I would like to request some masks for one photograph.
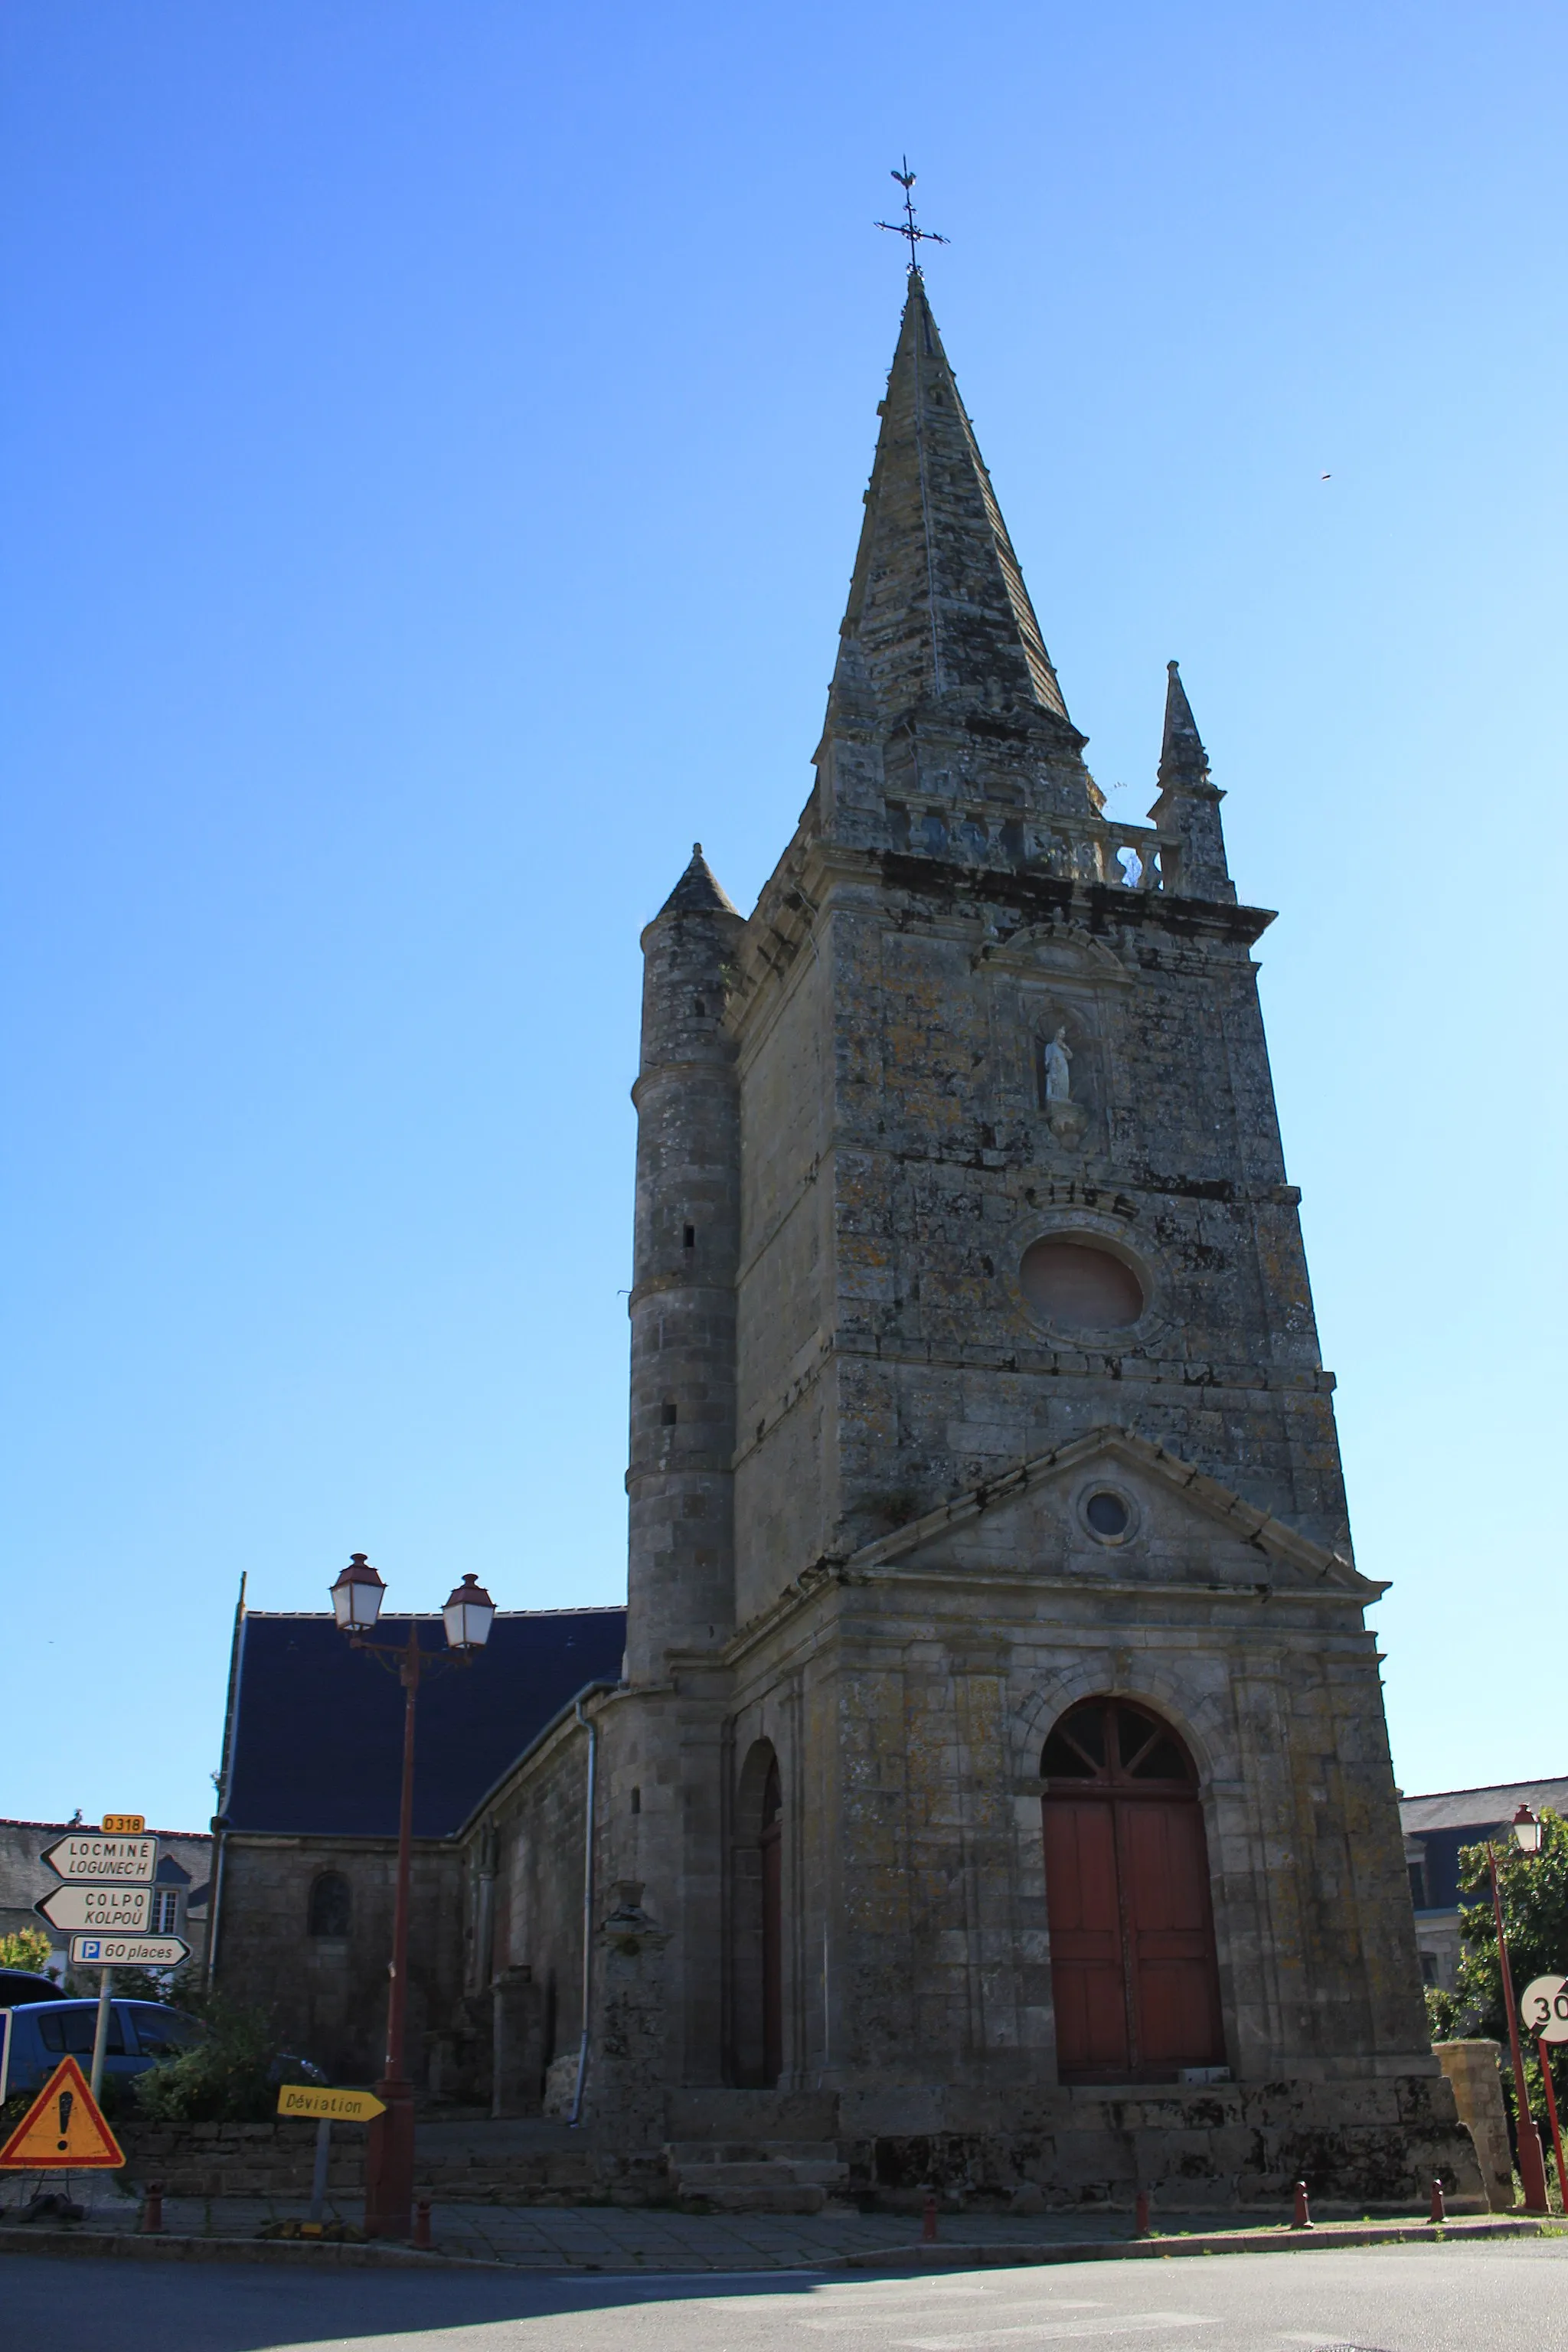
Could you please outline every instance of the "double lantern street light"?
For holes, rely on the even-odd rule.
[[[405,2058],[416,1710],[420,1681],[449,1665],[469,1665],[489,1640],[496,1606],[472,1573],[466,1574],[442,1610],[447,1650],[424,1651],[419,1641],[419,1619],[411,1616],[405,1640],[382,1643],[367,1637],[378,1622],[385,1588],[382,1578],[364,1554],[355,1553],[331,1588],[335,1620],[353,1647],[369,1651],[399,1677],[405,1691],[404,1738],[394,1922],[384,2070],[375,2088],[384,2110],[368,2126],[365,2177],[365,2227],[367,2237],[408,2237],[413,2228],[414,2112]]]
[[[1541,2137],[1531,2112],[1522,2058],[1517,2002],[1504,1924],[1496,1853],[1489,1839],[1487,1852],[1498,1943],[1500,1967],[1515,2088],[1519,2168],[1525,2209],[1533,2214],[1550,2211]],[[1529,1859],[1539,1855],[1542,1842],[1542,1824],[1527,1805],[1521,1804],[1511,1824],[1519,1852]],[[1548,2111],[1553,2131],[1562,2190],[1568,2197],[1568,2179],[1563,2177],[1563,2159],[1546,2043],[1540,2048]]]

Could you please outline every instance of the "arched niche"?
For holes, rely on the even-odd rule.
[[[782,1780],[777,1755],[771,1741],[755,1741],[744,1759],[737,1780],[731,1861],[731,2073],[737,2086],[770,2088],[777,2084],[784,2067],[783,1958],[784,1916]]]

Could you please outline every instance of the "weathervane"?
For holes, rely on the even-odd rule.
[[[901,158],[902,168],[891,171],[890,175],[903,187],[905,221],[901,223],[876,222],[878,227],[899,235],[908,240],[910,256],[910,268],[918,270],[918,242],[926,241],[946,244],[951,241],[939,234],[920,228],[916,224],[911,192],[917,175],[909,168],[907,155]]]

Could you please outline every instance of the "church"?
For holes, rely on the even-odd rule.
[[[554,2119],[616,2195],[719,2193],[738,2150],[784,2200],[909,2198],[928,2179],[957,2199],[1277,2205],[1302,2175],[1329,2201],[1481,2200],[1473,2152],[1430,2047],[1366,1580],[1353,1564],[1333,1410],[1274,1101],[1252,951],[1272,916],[1237,899],[1206,751],[1173,662],[1148,824],[1114,820],[1090,773],[917,268],[910,269],[810,799],[752,912],[738,912],[698,848],[644,934],[625,1609],[502,1615],[492,1651],[422,1727],[410,2059],[424,2097]],[[221,1789],[213,1959],[218,1984],[287,2000],[327,2063],[373,2069],[383,1999],[396,1770],[395,1696],[322,1619],[254,1617],[239,1625]]]

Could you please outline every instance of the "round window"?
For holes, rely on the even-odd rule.
[[[1099,1491],[1089,1496],[1084,1506],[1084,1516],[1095,1534],[1107,1539],[1115,1539],[1125,1534],[1130,1524],[1131,1516],[1128,1507],[1121,1497],[1110,1491]]]
[[[1037,1241],[1025,1254],[1020,1269],[1020,1282],[1026,1300],[1036,1312],[1054,1324],[1075,1330],[1119,1330],[1131,1327],[1143,1314],[1146,1302],[1139,1277],[1123,1260],[1089,1240],[1052,1238]]]

